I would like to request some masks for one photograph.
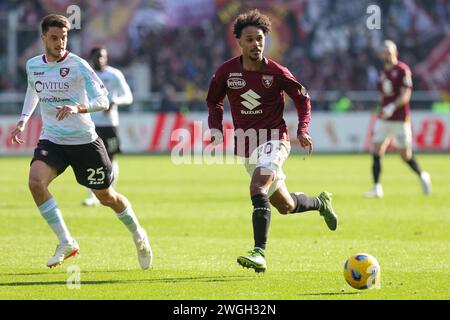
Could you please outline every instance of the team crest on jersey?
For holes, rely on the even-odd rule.
[[[60,75],[63,77],[67,76],[69,74],[70,68],[60,68]]]
[[[274,79],[273,75],[263,75],[262,78],[262,82],[264,86],[264,87],[269,88],[272,86]]]
[[[246,83],[244,79],[238,78],[231,78],[227,80],[227,84],[228,88],[233,89],[240,89],[246,86]]]

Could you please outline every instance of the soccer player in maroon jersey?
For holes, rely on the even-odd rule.
[[[412,152],[412,135],[410,119],[410,100],[412,89],[412,77],[410,69],[406,64],[398,60],[398,52],[395,43],[387,39],[383,44],[381,51],[381,58],[384,65],[384,69],[380,71],[378,83],[378,90],[382,95],[381,108],[377,122],[374,129],[373,140],[373,164],[372,169],[374,184],[371,190],[363,194],[367,197],[374,198],[381,198],[384,194],[381,184],[379,180],[381,171],[381,157],[384,155],[391,138],[393,138],[398,152],[402,158],[420,178],[424,195],[429,195],[431,191],[431,180],[430,175],[426,172],[421,170]]]
[[[234,32],[243,54],[227,61],[218,68],[211,81],[207,98],[209,113],[208,123],[212,133],[212,144],[222,143],[222,121],[224,109],[223,99],[227,96],[230,103],[235,133],[235,154],[243,159],[247,171],[251,177],[250,194],[253,206],[253,214],[252,218],[254,239],[254,248],[246,255],[238,257],[237,261],[242,267],[253,268],[257,273],[266,271],[265,251],[271,215],[271,203],[282,215],[313,210],[318,210],[323,217],[329,229],[335,230],[337,226],[337,217],[331,205],[331,193],[323,192],[317,197],[311,197],[301,193],[289,193],[285,183],[285,176],[281,167],[291,151],[286,124],[283,118],[284,102],[284,91],[292,98],[298,111],[299,123],[297,136],[302,147],[308,148],[310,155],[313,149],[312,140],[308,133],[310,118],[310,99],[306,90],[295,78],[288,69],[263,56],[265,38],[271,29],[271,21],[257,10],[253,10],[238,16],[234,22]]]

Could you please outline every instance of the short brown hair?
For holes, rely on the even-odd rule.
[[[71,28],[71,25],[69,21],[65,16],[55,14],[51,14],[44,17],[41,22],[41,30],[43,34],[47,32],[50,27],[66,28],[69,29]]]
[[[241,14],[236,18],[234,22],[233,31],[236,37],[236,38],[240,38],[243,29],[249,26],[253,26],[262,30],[265,35],[271,32],[271,23],[269,17],[260,13],[258,9],[255,9]]]

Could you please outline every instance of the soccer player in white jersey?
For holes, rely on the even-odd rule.
[[[427,196],[431,191],[431,176],[420,168],[412,150],[412,136],[410,116],[410,99],[412,91],[412,76],[410,68],[404,63],[398,60],[398,52],[394,41],[386,40],[383,44],[381,51],[381,57],[384,67],[380,72],[378,82],[378,90],[382,98],[380,111],[374,131],[373,136],[373,163],[372,167],[373,187],[363,195],[369,198],[380,198],[384,196],[383,189],[380,180],[382,166],[381,159],[384,155],[391,139],[395,141],[397,151],[405,162],[419,178],[421,183],[423,194]]]
[[[55,253],[47,262],[48,267],[59,266],[66,259],[79,253],[79,246],[70,234],[58,205],[48,189],[51,182],[69,166],[73,169],[78,183],[92,189],[102,204],[113,209],[119,219],[131,233],[137,249],[139,262],[142,269],[149,269],[152,261],[152,253],[146,232],[140,225],[131,205],[126,197],[116,192],[111,186],[113,179],[111,164],[102,140],[98,138],[89,113],[106,110],[109,106],[108,93],[101,81],[86,61],[66,50],[67,40],[70,23],[65,16],[50,14],[41,21],[41,37],[46,53],[30,59],[26,65],[28,84],[22,114],[16,127],[11,133],[11,142],[20,144],[24,142],[20,137],[29,118],[38,104],[41,112],[43,127],[30,167],[29,180],[29,188],[39,211],[59,240]]]
[[[103,141],[112,164],[114,178],[114,186],[116,185],[119,174],[119,169],[118,162],[115,155],[120,152],[120,141],[117,131],[119,123],[119,118],[118,107],[124,105],[130,105],[133,101],[133,95],[121,71],[108,65],[108,54],[106,48],[99,46],[92,49],[90,53],[90,58],[91,64],[98,76],[105,86],[108,91],[108,97],[110,104],[109,109],[102,112],[93,113],[91,116],[96,128],[96,132]],[[91,189],[88,189],[88,198],[84,200],[82,204],[86,206],[95,206],[99,205],[99,201]]]

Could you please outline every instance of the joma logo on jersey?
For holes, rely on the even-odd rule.
[[[247,114],[245,115],[252,114],[262,114],[263,110],[262,109],[258,110],[253,110],[262,104],[257,100],[261,98],[257,93],[252,90],[248,90],[247,92],[241,95],[241,97],[245,100],[241,102],[242,105],[248,109],[249,110],[241,110],[241,114]]]
[[[227,86],[231,89],[240,89],[246,86],[246,81],[240,78],[231,78],[227,80]]]

